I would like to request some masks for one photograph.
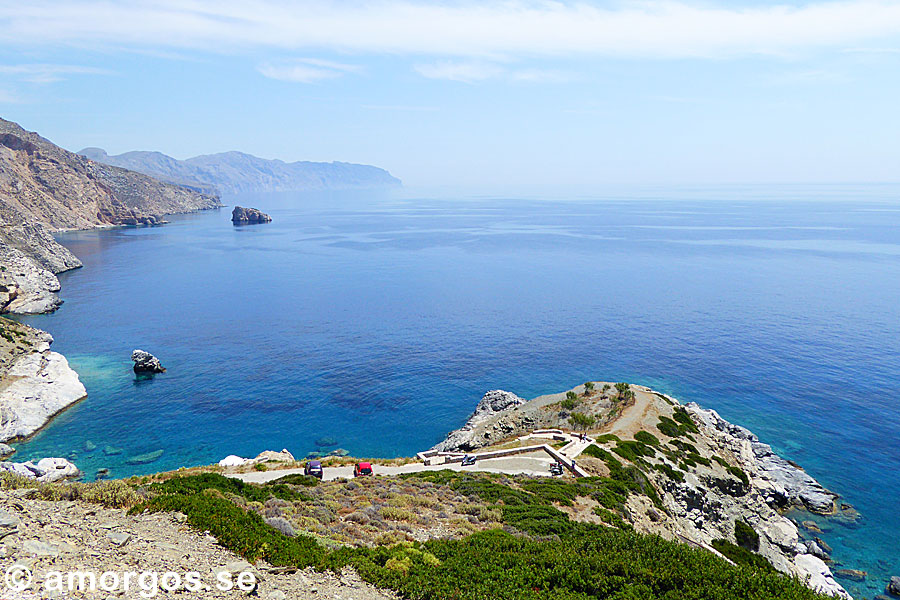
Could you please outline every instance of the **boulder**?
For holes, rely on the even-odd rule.
[[[136,349],[132,352],[131,359],[135,363],[133,367],[134,372],[139,373],[164,373],[166,370],[155,356],[145,351],[138,349]]]
[[[11,455],[17,451],[10,446],[4,443],[0,443],[0,459],[5,458]]]
[[[63,458],[43,458],[35,466],[39,474],[37,479],[42,482],[50,482],[63,480],[80,476],[81,472],[74,464]]]
[[[238,466],[250,462],[250,459],[240,457],[236,455],[230,455],[216,463],[220,466],[226,467],[231,466]]]
[[[887,587],[887,592],[893,595],[900,597],[900,576],[892,576],[890,581]]]
[[[272,220],[270,216],[255,208],[248,208],[237,206],[234,207],[232,214],[232,223],[237,224],[264,223],[272,222]]]
[[[257,463],[266,462],[294,462],[295,460],[294,456],[284,448],[281,452],[269,451],[271,450],[264,451],[252,460]]]
[[[31,461],[22,463],[4,462],[0,463],[0,471],[8,471],[29,479],[34,479],[41,482],[53,482],[77,477],[81,475],[80,471],[74,464],[63,458],[45,458],[35,463]]]

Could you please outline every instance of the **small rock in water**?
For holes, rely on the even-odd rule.
[[[132,353],[131,358],[134,363],[133,369],[135,373],[164,373],[166,370],[157,358],[148,352],[136,348]]]
[[[160,458],[164,452],[163,448],[158,450],[134,456],[127,459],[126,463],[130,465],[139,465],[153,462]]]
[[[123,449],[118,447],[114,447],[110,445],[106,445],[103,450],[103,453],[107,455],[118,455],[123,453]]]
[[[95,477],[97,479],[104,479],[108,477],[110,472],[108,468],[101,468],[97,470]]]
[[[235,224],[260,223],[267,223],[272,221],[270,216],[255,208],[248,208],[237,206],[234,207],[232,214],[232,222]]]
[[[827,553],[832,553],[833,551],[832,547],[827,543],[820,537],[815,537],[815,543],[820,547]]]
[[[342,457],[347,456],[350,454],[348,450],[340,448],[335,450],[328,453],[329,456],[333,456]]]
[[[323,454],[320,452],[316,451],[312,451],[307,454],[305,458],[308,459],[315,459],[321,457]]]
[[[90,452],[94,451],[97,447],[97,445],[91,441],[89,440],[88,440],[84,442],[84,449],[86,452]]]
[[[336,438],[326,436],[325,437],[321,437],[315,440],[315,445],[320,448],[324,447],[337,446],[338,442]]]
[[[810,520],[802,521],[801,526],[808,531],[815,533],[822,533],[822,530],[816,522]]]
[[[865,580],[867,576],[867,572],[862,570],[854,569],[839,569],[834,572],[835,576],[853,581],[860,582]]]

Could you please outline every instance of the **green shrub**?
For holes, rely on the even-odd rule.
[[[648,432],[644,431],[639,431],[633,435],[634,439],[645,444],[653,446],[659,446],[660,442],[658,438],[652,434]]]
[[[759,549],[759,536],[755,530],[745,521],[740,519],[735,521],[735,537],[738,546],[756,553]]]
[[[573,391],[569,391],[567,392],[566,393],[566,399],[569,400],[577,400],[577,394]]]
[[[711,545],[718,551],[738,565],[747,566],[765,572],[776,573],[774,568],[763,556],[754,553],[744,548],[738,546],[724,539],[714,539]]]
[[[575,399],[570,398],[566,398],[566,399],[560,402],[560,407],[566,410],[570,410],[575,409],[579,402]]]
[[[595,417],[581,413],[572,413],[569,418],[570,423],[577,429],[588,429],[594,425],[596,421]]]
[[[727,472],[735,477],[741,481],[745,486],[749,486],[749,478],[745,472],[741,468],[734,466],[728,465],[726,468]]]

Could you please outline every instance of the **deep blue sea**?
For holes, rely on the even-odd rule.
[[[593,195],[545,193],[542,198],[360,193],[258,195],[224,200],[270,212],[272,224],[233,227],[227,210],[172,217],[164,227],[66,233],[59,238],[83,260],[85,268],[61,275],[63,306],[56,314],[22,319],[51,333],[89,391],[89,397],[19,448],[18,458],[70,455],[91,478],[99,467],[121,476],[214,462],[229,454],[253,456],[263,450],[286,448],[302,458],[325,436],[357,456],[413,455],[461,424],[487,389],[504,388],[526,397],[564,390],[589,379],[630,380],[697,402],[750,429],[858,508],[864,516],[858,527],[833,526],[824,535],[839,565],[869,571],[867,583],[842,582],[859,598],[881,592],[889,574],[900,574],[900,268],[900,186],[786,186],[618,191]],[[129,356],[136,347],[155,353],[169,371],[151,380],[135,380]],[[128,465],[129,457],[163,449],[155,463]],[[122,453],[104,454],[106,445]]]

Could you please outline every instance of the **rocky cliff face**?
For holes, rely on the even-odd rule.
[[[49,349],[53,338],[45,332],[4,319],[0,319],[0,410],[0,442],[27,437],[39,430],[52,416],[85,397],[87,392],[76,374],[62,355]]]
[[[157,181],[145,175],[92,161],[58,147],[35,133],[29,132],[12,122],[0,119],[0,312],[37,313],[53,310],[59,303],[55,293],[59,288],[56,273],[81,266],[80,261],[52,238],[52,231],[68,229],[81,229],[113,225],[150,225],[159,223],[162,215],[219,207],[218,198],[174,185]]]
[[[239,152],[229,152],[199,156],[183,160],[178,160],[158,152],[137,151],[111,156],[99,148],[85,148],[79,153],[97,162],[122,167],[150,175],[157,178],[202,190],[216,189],[222,193],[232,193],[377,188],[398,186],[401,182],[385,170],[374,166],[339,162],[323,163],[305,161],[289,163],[279,160],[269,160]]]

